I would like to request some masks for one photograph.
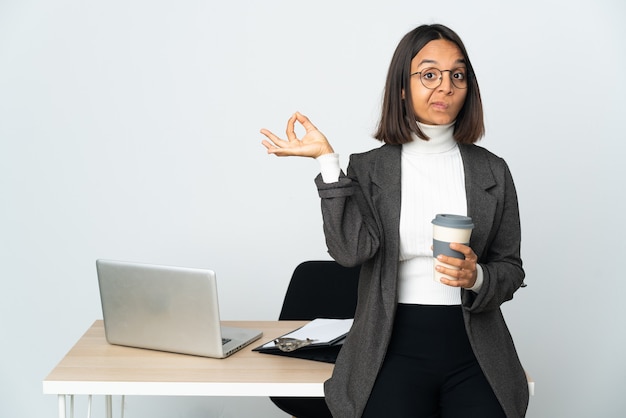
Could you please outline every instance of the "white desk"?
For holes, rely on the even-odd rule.
[[[253,352],[253,348],[304,325],[307,321],[223,321],[224,325],[262,329],[264,334],[261,339],[226,359],[214,359],[111,345],[106,342],[102,320],[97,320],[43,381],[43,394],[57,394],[59,399],[59,417],[64,418],[66,414],[66,395],[84,395],[105,395],[107,400],[107,416],[111,416],[111,395],[212,396],[286,396],[307,397],[323,396],[323,382],[331,376],[333,365],[324,363]]]
[[[106,395],[107,416],[111,418],[111,395],[205,396],[252,396],[323,397],[323,382],[329,378],[333,368],[332,364],[253,352],[252,348],[285,334],[305,324],[308,321],[223,321],[224,325],[261,329],[264,333],[261,339],[226,359],[214,359],[111,345],[106,342],[103,323],[98,319],[43,381],[43,393],[58,395],[59,417],[66,418],[66,396],[70,394],[73,405],[73,395]],[[534,394],[534,383],[529,377],[529,390]]]

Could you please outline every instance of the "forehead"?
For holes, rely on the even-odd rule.
[[[420,67],[424,65],[441,65],[447,68],[449,66],[463,64],[465,61],[464,57],[459,48],[456,44],[447,40],[439,39],[428,42],[411,61],[411,67],[414,68]]]

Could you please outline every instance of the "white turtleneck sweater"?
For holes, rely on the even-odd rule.
[[[454,123],[446,125],[426,125],[419,123],[420,130],[430,138],[428,142],[414,135],[413,141],[402,146],[401,163],[401,193],[400,240],[398,298],[399,303],[431,305],[456,305],[461,303],[460,288],[445,285],[434,280],[432,249],[432,219],[439,213],[447,213],[467,215],[465,182],[462,158],[456,142],[453,137]],[[322,177],[325,183],[337,182],[340,171],[338,154],[327,154],[318,158],[321,168]],[[483,280],[482,269],[478,265],[478,278],[471,290],[478,292]]]

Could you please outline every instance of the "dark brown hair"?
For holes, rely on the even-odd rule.
[[[412,142],[412,132],[424,139],[428,139],[426,135],[420,130],[416,121],[412,100],[403,100],[403,90],[405,97],[411,98],[410,81],[410,71],[411,61],[428,42],[441,39],[454,43],[459,49],[464,58],[468,73],[468,89],[465,101],[456,119],[454,131],[454,138],[459,143],[471,144],[479,140],[484,134],[484,125],[482,104],[478,84],[466,50],[459,36],[452,30],[441,24],[421,25],[405,35],[396,48],[389,67],[383,99],[382,112],[375,138],[389,144],[400,144]]]

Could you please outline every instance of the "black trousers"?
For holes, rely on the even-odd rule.
[[[391,341],[383,364],[371,393],[363,415],[364,418],[392,417],[399,418],[506,418],[503,411],[474,356],[466,332],[460,306],[439,306],[399,304]]]

